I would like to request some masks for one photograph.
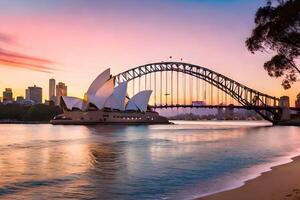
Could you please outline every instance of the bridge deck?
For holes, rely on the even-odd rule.
[[[152,108],[156,109],[171,108],[229,108],[240,109],[255,110],[253,109],[260,110],[264,110],[267,108],[264,106],[250,106],[232,105],[182,105],[176,104],[178,105],[154,105],[149,107]],[[275,110],[279,110],[282,109],[278,106],[269,106],[267,107]],[[300,108],[292,107],[290,107],[290,109],[296,111],[300,111]]]

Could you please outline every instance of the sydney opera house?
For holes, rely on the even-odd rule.
[[[148,109],[148,104],[152,91],[150,90],[145,90],[140,92],[129,98],[127,94],[127,82],[123,82],[116,86],[113,78],[110,73],[110,69],[107,69],[94,80],[88,89],[83,99],[75,97],[63,96],[60,101],[60,105],[63,109],[63,114],[56,116],[51,121],[52,124],[109,124],[113,123],[130,124],[155,124],[170,123],[166,118],[161,116],[157,113]]]

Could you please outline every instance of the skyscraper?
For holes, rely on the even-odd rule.
[[[3,91],[3,102],[5,103],[6,102],[13,101],[13,93],[11,88],[5,88],[5,91]]]
[[[35,102],[33,103],[40,104],[42,103],[42,89],[41,87],[37,87],[35,84],[33,87],[28,87],[28,89],[26,89],[26,100],[31,100]]]
[[[64,84],[66,83],[60,82],[56,85],[56,104],[59,105],[60,105],[60,97],[63,96],[67,96],[67,86]]]
[[[51,78],[53,79],[49,79],[49,100],[55,102],[56,101],[55,90],[55,79]]]

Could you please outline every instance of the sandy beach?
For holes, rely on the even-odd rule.
[[[272,170],[264,173],[260,176],[252,180],[247,181],[244,185],[238,188],[231,190],[223,192],[200,198],[198,200],[296,200],[300,199],[300,156],[293,158],[293,162],[273,167]]]

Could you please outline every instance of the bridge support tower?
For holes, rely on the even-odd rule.
[[[280,120],[283,121],[289,120],[291,119],[291,115],[290,106],[289,97],[287,96],[282,96],[281,98],[280,96],[279,102],[279,106],[282,110],[281,116]]]

